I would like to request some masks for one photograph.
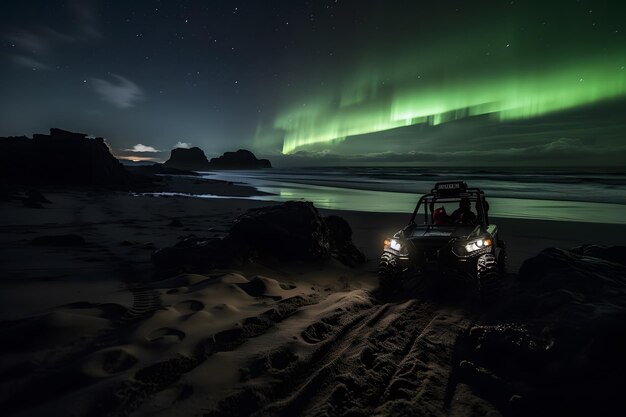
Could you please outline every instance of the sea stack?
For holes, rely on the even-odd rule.
[[[220,170],[237,169],[257,169],[270,168],[272,167],[270,161],[266,159],[257,159],[253,153],[244,149],[240,149],[235,152],[226,152],[220,157],[211,159],[210,164],[212,169]]]
[[[209,162],[202,149],[195,147],[190,148],[178,148],[172,149],[170,157],[164,164],[165,167],[192,171],[206,171],[211,169]]]

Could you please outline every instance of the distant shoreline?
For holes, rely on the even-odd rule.
[[[272,202],[282,202],[292,200],[304,200],[313,202],[317,207],[326,209],[380,213],[412,213],[419,196],[429,191],[435,182],[450,179],[455,174],[416,179],[407,174],[407,179],[403,180],[403,173],[390,169],[377,176],[367,171],[354,174],[351,169],[319,172],[315,171],[274,169],[270,171],[224,171],[202,172],[198,178],[216,182],[223,181],[251,190],[235,195],[240,198]],[[490,217],[497,218],[528,219],[585,223],[626,224],[626,218],[623,214],[626,210],[626,177],[615,179],[597,178],[598,184],[589,182],[580,184],[559,182],[547,183],[512,181],[508,178],[473,179],[466,172],[468,184],[482,188],[490,203]],[[199,198],[223,198],[224,193],[197,192],[190,189],[180,190],[166,190],[176,192],[180,196]],[[464,172],[458,171],[460,178]]]

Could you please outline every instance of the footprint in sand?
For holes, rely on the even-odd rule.
[[[189,300],[185,300],[180,302],[175,305],[175,307],[179,312],[184,313],[194,313],[202,310],[205,308],[205,304],[200,301],[191,299]]]
[[[183,331],[172,328],[164,327],[153,331],[147,336],[147,340],[152,343],[155,343],[163,345],[175,344],[180,342],[184,339],[186,335]]]
[[[240,310],[236,307],[230,304],[222,303],[224,304],[219,304],[212,307],[211,306],[210,312],[216,314],[220,315],[224,315],[240,313]]]
[[[240,369],[240,379],[243,381],[259,377],[262,373],[279,374],[300,358],[297,355],[287,348],[283,348],[270,352],[256,358],[249,363],[247,367]]]
[[[109,348],[95,353],[89,357],[83,366],[83,369],[86,374],[96,377],[106,377],[126,371],[130,369],[138,363],[138,358],[132,353],[125,349],[116,347],[114,348]]]
[[[267,359],[268,371],[273,372],[281,371],[285,369],[294,362],[298,360],[298,356],[290,350],[286,349],[281,349],[277,351],[270,354]]]
[[[311,344],[315,344],[320,342],[324,340],[329,336],[336,331],[336,327],[339,323],[339,316],[332,316],[323,319],[320,321],[312,324],[305,329],[301,334],[302,338],[307,342]]]

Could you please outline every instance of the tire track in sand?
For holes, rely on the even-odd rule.
[[[260,411],[257,415],[341,415],[345,413],[358,414],[358,410],[367,414],[377,406],[389,386],[394,384],[394,376],[403,362],[421,331],[432,321],[435,308],[427,303],[418,303],[416,299],[403,302],[383,305],[362,325],[347,333],[332,346],[333,354],[321,361],[309,364],[309,368],[320,369],[303,381],[303,385],[284,399],[269,405]]]
[[[267,386],[249,384],[233,395],[221,401],[215,409],[204,415],[210,417],[222,415],[287,416],[298,415],[327,416],[387,414],[406,415],[428,412],[435,415],[446,409],[445,395],[453,357],[455,340],[467,324],[462,314],[454,314],[421,299],[372,306],[353,313],[340,313],[341,319],[337,320],[338,313],[332,313],[302,331],[302,339],[313,345],[312,353],[278,372],[274,369],[269,371],[274,377],[274,382]],[[262,376],[264,372],[257,372],[254,378]],[[329,324],[335,324],[332,329],[328,330]]]

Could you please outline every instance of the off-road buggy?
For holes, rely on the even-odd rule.
[[[501,240],[497,226],[489,223],[488,214],[489,207],[483,192],[477,188],[469,188],[465,182],[438,182],[430,192],[420,198],[407,226],[385,241],[379,267],[379,278],[381,290],[399,290],[409,278],[426,276],[449,275],[467,280],[476,287],[481,298],[491,298],[497,293],[501,280],[506,270],[506,254],[505,243]]]

